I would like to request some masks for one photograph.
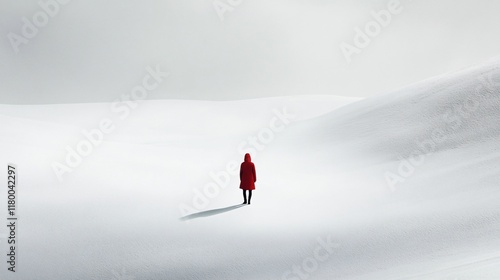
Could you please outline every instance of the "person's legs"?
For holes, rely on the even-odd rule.
[[[244,200],[243,204],[246,204],[247,203],[246,190],[243,190],[243,196]]]
[[[249,205],[251,200],[252,194],[252,190],[249,190],[249,194],[248,203]]]

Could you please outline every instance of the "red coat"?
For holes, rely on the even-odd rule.
[[[246,153],[245,156],[244,161],[241,165],[240,170],[240,189],[247,190],[255,190],[256,174],[255,167],[254,163],[251,162],[251,159],[250,154]]]

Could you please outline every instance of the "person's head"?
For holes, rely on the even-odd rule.
[[[247,162],[251,162],[251,157],[249,153],[246,153],[244,157],[244,161]]]

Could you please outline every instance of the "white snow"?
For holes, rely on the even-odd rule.
[[[1,144],[2,166],[15,162],[19,170],[19,236],[17,273],[8,272],[5,260],[0,267],[1,279],[338,279],[500,279],[500,203],[499,177],[500,95],[500,63],[492,63],[458,73],[445,75],[375,98],[356,100],[331,96],[303,96],[220,102],[167,100],[143,101],[124,120],[110,110],[110,104],[0,105]],[[84,138],[81,131],[97,129],[102,119],[111,119],[116,128],[60,182],[51,168],[54,161],[64,163],[68,147],[74,149]],[[236,207],[242,200],[237,174],[232,174],[226,187],[214,187],[216,182],[210,173],[223,180],[232,163],[240,164],[244,151],[251,151],[257,170],[257,187],[250,206]],[[6,190],[0,194],[0,216],[6,217]],[[0,229],[0,252],[6,251],[5,229]],[[263,150],[251,148],[253,136]],[[287,113],[294,116],[288,124],[282,115]],[[199,199],[203,191],[209,191],[210,198]],[[6,181],[6,172],[0,172],[1,181]],[[391,175],[393,185],[385,179]]]

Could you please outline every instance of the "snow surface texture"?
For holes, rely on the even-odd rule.
[[[22,106],[0,105],[1,144],[2,164],[15,163],[19,170],[19,236],[17,273],[8,272],[4,260],[0,268],[1,279],[299,279],[500,279],[500,192],[499,188],[500,84],[500,62],[457,73],[441,76],[383,96],[362,100],[323,96],[260,99],[228,102],[184,101],[144,101],[124,119],[110,111],[110,104],[81,104]],[[65,163],[66,147],[75,148],[84,138],[81,129],[92,130],[106,117],[112,120],[116,128],[59,182],[52,168],[54,162]],[[243,199],[231,164],[241,162],[245,151],[251,151],[257,170],[257,183],[251,206],[239,206]],[[6,190],[0,196],[0,216],[6,217]],[[4,227],[0,231],[1,252],[7,252]],[[256,140],[259,148],[251,147]]]

